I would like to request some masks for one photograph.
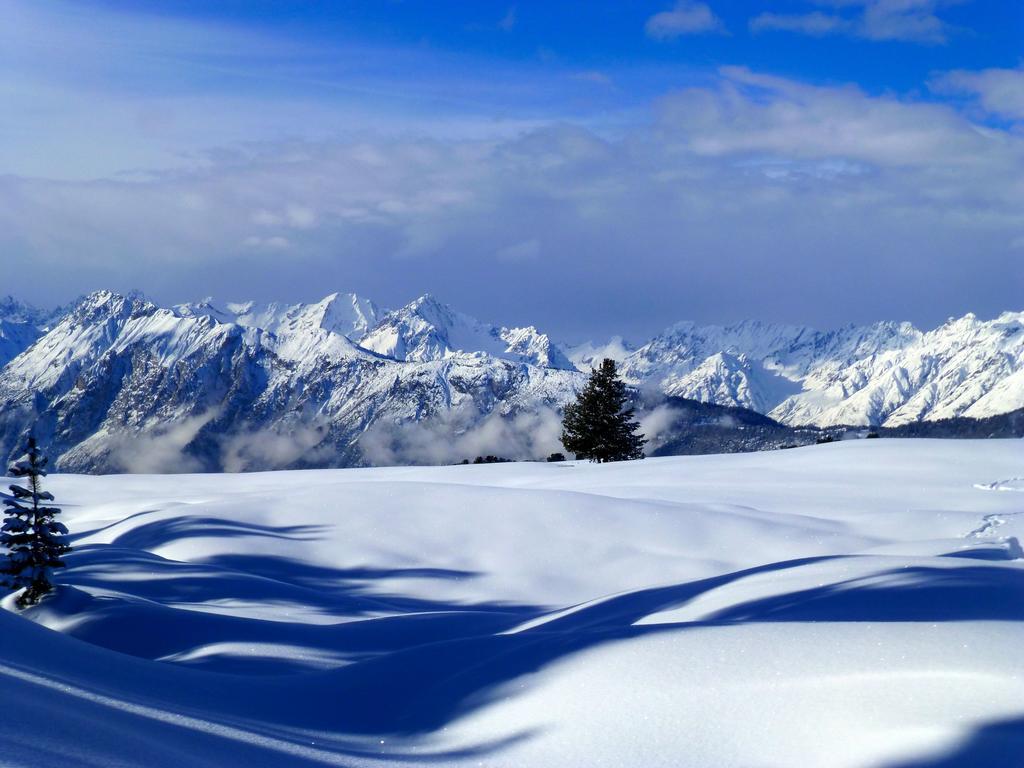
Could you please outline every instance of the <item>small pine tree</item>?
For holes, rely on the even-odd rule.
[[[592,371],[590,379],[578,396],[576,402],[566,406],[561,440],[564,447],[578,458],[599,462],[619,461],[642,458],[645,440],[635,432],[639,425],[633,417],[633,410],[626,407],[628,397],[625,384],[618,378],[615,362],[610,359],[604,359],[600,366]]]
[[[40,452],[33,436],[28,439],[27,453],[9,469],[11,476],[25,479],[25,485],[10,485],[13,497],[5,498],[3,503],[9,508],[0,533],[0,544],[8,548],[7,563],[2,569],[3,585],[12,590],[24,589],[17,602],[20,608],[35,604],[53,589],[51,581],[52,569],[66,566],[60,557],[71,549],[63,538],[69,533],[65,525],[53,519],[61,511],[58,507],[44,506],[40,502],[53,501],[53,494],[42,490],[41,480],[46,474],[47,460]]]

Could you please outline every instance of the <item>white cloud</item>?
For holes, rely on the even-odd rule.
[[[719,89],[689,89],[666,98],[661,105],[663,126],[672,126],[691,152],[705,156],[725,156],[758,153],[796,159],[843,159],[868,163],[882,169],[915,168],[939,170],[943,166],[969,166],[994,174],[1005,151],[1019,162],[1022,143],[1016,139],[1008,145],[983,137],[962,115],[945,105],[904,100],[891,96],[870,96],[854,87],[821,87],[754,72],[742,67],[727,67],[722,69],[723,81]]]
[[[851,30],[851,24],[847,20],[838,15],[815,12],[804,14],[781,14],[769,12],[765,12],[751,19],[749,23],[752,32],[779,31],[795,32],[817,37]]]
[[[474,407],[464,409],[454,408],[425,420],[395,424],[376,422],[360,438],[359,447],[370,464],[380,466],[417,464],[428,465],[454,464],[480,456],[492,455],[512,460],[540,460],[561,449],[561,418],[553,409],[546,409],[509,416],[493,413],[479,421]]]
[[[54,303],[95,287],[140,287],[160,298],[183,300],[210,293],[257,298],[307,299],[332,290],[353,289],[391,305],[427,291],[438,292],[465,311],[508,323],[531,322],[566,333],[644,332],[685,315],[718,320],[741,314],[824,323],[892,316],[928,321],[960,311],[994,313],[1019,304],[1020,252],[1008,246],[1024,229],[1024,137],[1012,130],[981,128],[951,106],[892,96],[873,96],[851,86],[823,87],[728,67],[709,85],[673,92],[659,102],[648,122],[612,140],[570,124],[549,125],[510,139],[460,140],[413,138],[267,143],[211,154],[193,169],[136,181],[63,181],[0,177],[0,267],[13,275],[32,259],[36,303]],[[499,272],[493,255],[531,259]]]
[[[285,210],[285,216],[289,225],[298,229],[311,229],[316,223],[316,215],[315,211],[308,207],[294,204],[289,204]]]
[[[121,472],[141,474],[184,473],[202,471],[202,465],[199,460],[187,453],[186,449],[206,424],[219,416],[220,409],[212,409],[206,413],[196,416],[178,419],[165,429],[153,429],[135,434],[117,433],[107,435],[103,441],[110,466]]]
[[[680,0],[672,9],[660,12],[650,17],[645,24],[645,31],[649,37],[659,40],[666,40],[685,35],[707,33],[724,33],[726,29],[722,21],[717,17],[706,3],[689,0]]]
[[[463,138],[509,136],[562,114],[570,100],[552,97],[580,87],[569,78],[575,67],[497,61],[488,55],[448,54],[431,47],[386,45],[348,37],[331,41],[240,23],[215,22],[211,15],[152,14],[131,3],[82,3],[65,0],[0,0],[0,173],[68,179],[146,178],[204,166],[210,147],[229,148],[240,142],[266,142],[278,145],[297,136],[308,139],[409,134]]]
[[[874,41],[903,41],[927,44],[939,44],[947,42],[951,27],[936,14],[939,8],[958,0],[812,0],[816,5],[833,7],[833,12],[783,13],[764,12],[752,18],[749,23],[752,32],[785,31],[815,36],[842,34]]]
[[[658,405],[653,409],[643,414],[639,420],[640,432],[647,442],[644,448],[646,455],[650,455],[663,444],[662,438],[679,417],[681,411],[669,405]]]
[[[315,465],[320,462],[328,463],[336,457],[336,447],[325,439],[327,435],[327,425],[315,419],[312,423],[292,423],[285,429],[264,429],[220,437],[220,462],[226,472],[256,471],[291,466],[298,462],[308,465]]]
[[[958,70],[942,74],[932,80],[930,84],[934,91],[945,94],[967,95],[976,99],[979,106],[987,113],[1012,120],[1024,120],[1024,66],[1014,69],[993,68],[980,71],[970,71]]]

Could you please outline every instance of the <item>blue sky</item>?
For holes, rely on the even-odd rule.
[[[0,0],[0,265],[9,272],[30,263],[42,279],[9,290],[47,305],[98,287],[140,288],[162,302],[202,297],[304,300],[334,290],[355,290],[394,307],[428,290],[469,313],[504,323],[534,322],[571,339],[621,332],[638,339],[677,319],[722,322],[748,317],[827,326],[886,317],[931,325],[953,314],[1020,309],[1024,275],[1024,5],[1006,0],[778,0],[766,2],[358,2]]]

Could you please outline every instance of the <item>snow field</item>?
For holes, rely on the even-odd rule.
[[[757,454],[665,458],[611,465],[527,464],[175,476],[51,476],[49,484],[76,539],[59,595],[22,615],[0,612],[0,689],[14,706],[1,727],[9,765],[284,766],[296,765],[685,766],[888,768],[997,765],[1024,746],[1024,559],[1024,501],[1016,491],[1024,466],[1022,441],[871,440]]]

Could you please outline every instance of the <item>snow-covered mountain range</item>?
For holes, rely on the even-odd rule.
[[[198,302],[163,308],[137,294],[121,295],[101,290],[53,312],[42,312],[10,298],[0,300],[0,451],[9,455],[31,427],[65,470],[122,471],[199,470],[341,465],[401,459],[406,445],[450,444],[462,450],[511,439],[502,424],[517,423],[526,434],[517,450],[539,455],[557,448],[557,427],[536,414],[555,414],[583,383],[590,365],[605,355],[620,360],[625,378],[643,391],[753,409],[789,425],[894,425],[959,416],[984,417],[1024,407],[1024,313],[1005,313],[991,322],[968,315],[927,332],[892,321],[823,332],[804,327],[748,322],[722,327],[679,323],[636,350],[620,340],[565,348],[534,327],[504,328],[477,321],[426,295],[393,312],[355,295],[336,293],[309,305]]]
[[[1024,312],[1007,312],[992,321],[981,321],[971,313],[925,333],[908,323],[882,322],[867,326],[851,326],[827,332],[801,327],[750,322],[724,327],[678,323],[625,359],[623,373],[632,383],[654,385],[667,394],[756,410],[786,424],[896,426],[920,420],[936,420],[962,416],[979,418],[1024,408]]]

